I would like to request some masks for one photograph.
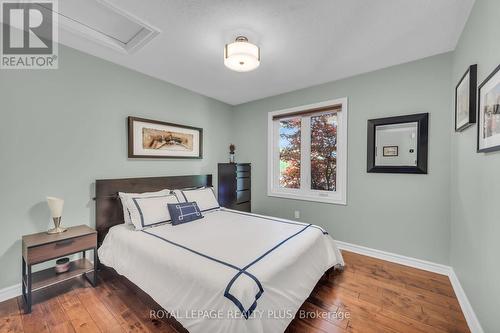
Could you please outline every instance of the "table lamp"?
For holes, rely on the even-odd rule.
[[[51,197],[47,197],[47,201],[55,227],[54,228],[47,231],[48,234],[52,234],[61,233],[67,230],[66,228],[60,227],[62,213],[64,204],[64,200],[59,198]]]

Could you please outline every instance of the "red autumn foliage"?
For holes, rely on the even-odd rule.
[[[336,160],[337,126],[334,112],[330,113],[311,117],[311,189],[334,191],[336,188]],[[281,174],[280,180],[281,186],[288,188],[300,188],[300,161],[301,133],[300,129],[301,123],[301,118],[295,118],[281,122],[281,127],[286,130],[280,132],[281,138],[286,140],[288,144],[280,150],[280,160],[286,163],[287,167]]]

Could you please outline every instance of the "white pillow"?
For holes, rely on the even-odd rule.
[[[170,190],[166,189],[154,192],[134,193],[130,193],[120,192],[118,193],[122,203],[123,208],[123,212],[125,224],[132,224],[129,211],[129,206],[133,205],[133,202],[127,200],[132,197],[143,197],[156,196],[170,194]]]
[[[183,194],[182,193],[183,190],[177,189],[173,190],[172,193],[174,193],[179,201],[179,203],[185,203],[186,201],[186,200]]]
[[[213,209],[220,208],[219,204],[216,198],[214,191],[212,187],[206,187],[206,188],[187,190],[180,190],[182,199],[180,197],[179,200],[183,200],[189,202],[196,202],[199,208],[202,212]]]
[[[146,197],[131,197],[127,199],[133,205],[129,207],[130,217],[132,222],[136,230],[140,230],[157,225],[166,223],[171,221],[170,214],[168,208],[168,204],[179,203],[176,196],[173,194],[167,194],[163,195],[158,195]]]
[[[174,193],[179,201],[179,203],[183,203],[187,202],[186,199],[182,193],[183,191],[198,190],[208,188],[204,186],[200,187],[192,187],[180,189],[176,189],[171,191],[171,193]]]

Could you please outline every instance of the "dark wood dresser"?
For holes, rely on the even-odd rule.
[[[226,208],[249,212],[251,211],[251,164],[247,163],[218,163],[218,199],[221,206]]]

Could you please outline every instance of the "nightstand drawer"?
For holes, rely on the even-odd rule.
[[[62,256],[65,256],[69,254],[96,247],[97,241],[97,233],[87,235],[59,241],[47,244],[29,248],[27,252],[27,256],[26,260],[28,264],[32,264],[45,261]]]

